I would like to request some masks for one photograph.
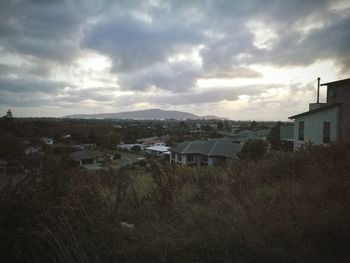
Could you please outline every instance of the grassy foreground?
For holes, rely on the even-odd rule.
[[[0,200],[0,246],[1,262],[350,262],[350,144],[337,144],[329,147],[317,147],[295,153],[277,153],[255,162],[245,161],[233,166],[223,168],[203,169],[184,168],[157,163],[143,170],[121,170],[116,174],[112,172],[93,174],[69,169],[62,164],[47,163],[44,174],[25,178],[18,183],[10,183],[2,189]],[[121,225],[122,220],[135,225],[134,229],[126,228]]]

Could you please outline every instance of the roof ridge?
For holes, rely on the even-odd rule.
[[[219,139],[216,140],[216,141],[209,151],[207,155],[209,156],[216,146],[219,141]]]
[[[186,150],[191,146],[193,142],[189,142],[189,143],[184,149],[181,153],[185,153]]]

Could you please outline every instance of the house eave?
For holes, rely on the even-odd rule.
[[[303,116],[310,115],[315,113],[322,112],[322,111],[337,107],[338,107],[341,105],[338,103],[329,105],[313,110],[305,112],[295,115],[288,117],[288,119],[295,119]]]
[[[346,78],[348,79],[344,79],[331,82],[321,84],[321,86],[335,85],[338,84],[345,82],[350,82],[350,78]]]

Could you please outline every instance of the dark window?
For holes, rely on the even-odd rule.
[[[301,141],[305,140],[304,139],[304,121],[299,121],[298,126],[298,139]]]
[[[187,157],[187,161],[188,163],[192,163],[195,162],[195,156],[193,155],[188,155]]]
[[[181,162],[182,160],[182,155],[181,154],[177,154],[178,161]]]
[[[323,125],[323,143],[328,143],[330,142],[331,128],[331,123],[329,122],[324,122]]]

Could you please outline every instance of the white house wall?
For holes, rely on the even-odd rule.
[[[331,122],[331,128],[330,141],[336,141],[337,137],[337,124],[338,108],[332,108],[330,109],[318,112],[305,116],[297,117],[294,122],[294,149],[300,148],[303,144],[311,142],[314,145],[318,145],[323,144],[323,122]],[[304,120],[304,140],[302,141],[298,140],[299,136],[299,122]]]

